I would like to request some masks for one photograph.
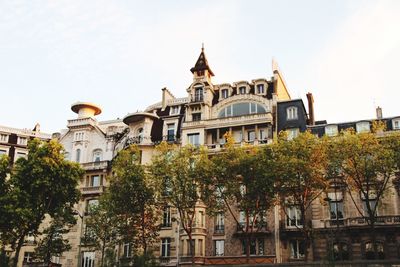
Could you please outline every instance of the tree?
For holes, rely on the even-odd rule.
[[[210,161],[206,150],[202,147],[197,148],[189,145],[185,147],[179,148],[167,144],[164,142],[157,147],[157,154],[153,157],[152,162],[149,168],[153,178],[161,187],[159,194],[164,199],[165,203],[169,204],[176,208],[179,214],[179,221],[183,229],[188,236],[192,262],[194,265],[194,247],[192,233],[195,226],[195,217],[198,206],[204,199],[204,185],[203,181],[211,176]]]
[[[210,191],[206,198],[210,213],[214,214],[228,211],[237,224],[237,229],[242,232],[244,237],[245,251],[247,262],[249,259],[251,242],[254,242],[254,234],[268,228],[266,218],[267,213],[274,204],[275,200],[274,183],[274,177],[271,171],[272,165],[272,152],[269,147],[262,149],[253,146],[243,147],[235,147],[231,136],[228,134],[224,137],[228,140],[224,151],[212,157],[213,169],[213,179],[205,180],[211,182],[207,187]]]
[[[158,185],[152,182],[146,172],[144,167],[140,162],[140,155],[138,147],[133,145],[117,153],[117,157],[114,159],[112,168],[113,174],[110,180],[110,184],[108,196],[109,204],[115,215],[119,217],[118,230],[118,234],[122,242],[127,243],[132,243],[137,252],[142,252],[145,258],[149,256],[149,246],[154,243],[158,235],[159,225],[158,226],[159,211],[155,194],[155,189]]]
[[[79,192],[77,188],[78,182],[84,172],[77,163],[70,162],[64,159],[63,150],[62,146],[56,141],[45,142],[35,139],[28,143],[29,153],[27,157],[18,159],[14,166],[9,180],[10,186],[8,193],[8,197],[10,201],[8,207],[12,212],[8,213],[9,221],[9,228],[6,242],[10,244],[15,251],[13,266],[17,266],[19,254],[25,238],[29,234],[36,235],[40,234],[39,227],[46,215],[54,218],[68,214],[72,214],[73,206],[79,200]]]
[[[49,226],[44,230],[41,236],[41,239],[35,249],[35,256],[40,260],[46,263],[52,262],[51,261],[52,256],[61,256],[62,253],[71,249],[71,247],[68,240],[64,239],[63,235],[69,233],[69,228],[75,224],[75,220],[71,213],[71,216],[57,217],[53,219],[49,222]]]
[[[312,225],[307,214],[311,208],[313,201],[317,200],[327,188],[328,184],[325,174],[327,161],[325,145],[325,140],[317,137],[308,132],[304,132],[292,140],[287,140],[285,133],[281,133],[278,139],[278,142],[272,145],[274,162],[275,160],[273,171],[276,177],[276,182],[275,184],[279,198],[280,203],[287,218],[287,222],[301,231],[304,240],[305,260],[308,261],[308,250],[312,241]]]
[[[337,155],[329,160],[336,161],[340,160],[339,171],[343,180],[343,184],[359,215],[363,218],[370,228],[371,240],[373,244],[374,259],[379,258],[377,248],[375,227],[377,220],[377,211],[379,204],[384,197],[391,185],[390,181],[397,169],[397,152],[399,141],[398,136],[384,136],[380,137],[373,133],[361,133],[357,134],[352,130],[342,133],[342,136],[332,141],[333,145],[329,148],[334,151],[329,154]]]
[[[103,267],[104,265],[104,259],[106,254],[108,250],[112,250],[114,245],[118,244],[117,236],[117,230],[118,218],[116,217],[108,203],[107,198],[102,196],[98,205],[93,205],[89,207],[89,213],[86,220],[86,230],[84,240],[85,245],[93,247],[101,251],[101,257],[100,266]]]
[[[9,231],[9,223],[12,212],[8,207],[9,199],[9,195],[8,193],[10,189],[9,184],[6,179],[10,172],[9,163],[8,157],[3,155],[4,156],[0,156],[0,215],[1,213],[0,220],[0,246],[3,251],[4,249],[4,245],[6,238],[6,236]]]

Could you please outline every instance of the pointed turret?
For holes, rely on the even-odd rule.
[[[214,76],[214,74],[211,69],[208,63],[206,56],[204,52],[204,46],[202,46],[202,50],[198,59],[194,67],[189,70],[197,77],[206,76]]]

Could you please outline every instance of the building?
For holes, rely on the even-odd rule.
[[[98,265],[100,253],[84,246],[82,242],[86,234],[85,220],[90,215],[88,211],[91,205],[96,205],[101,194],[108,185],[107,178],[111,170],[111,162],[118,152],[131,144],[135,144],[140,148],[142,164],[150,162],[155,146],[161,142],[165,141],[183,146],[187,144],[207,146],[210,153],[217,153],[223,150],[225,142],[224,134],[230,132],[238,146],[249,144],[262,146],[270,144],[280,131],[287,130],[289,138],[294,138],[301,132],[308,130],[317,135],[335,135],[342,129],[353,127],[358,132],[369,131],[372,120],[366,120],[355,122],[332,124],[315,120],[312,94],[307,94],[308,110],[301,99],[291,99],[288,89],[276,62],[273,62],[273,71],[270,77],[219,84],[213,84],[212,79],[214,75],[203,48],[194,66],[190,70],[193,76],[193,81],[186,90],[186,97],[177,98],[166,88],[162,89],[161,101],[147,107],[144,111],[129,113],[122,119],[106,121],[97,121],[96,116],[101,113],[101,108],[94,104],[86,102],[79,102],[72,105],[71,110],[77,114],[76,118],[68,120],[66,129],[59,134],[59,140],[64,145],[67,159],[80,163],[86,171],[80,182],[81,199],[77,206],[78,222],[68,235],[72,249],[62,255],[58,261],[65,267],[85,266],[93,267]],[[339,225],[332,222],[333,211],[342,213],[340,228],[346,229],[346,235],[335,247],[341,258],[355,260],[365,258],[370,247],[367,237],[356,237],[360,233],[365,232],[365,224],[357,216],[347,198],[333,187],[327,199],[333,200],[325,205],[315,202],[309,217],[313,227],[320,230],[322,238],[315,242],[312,252],[312,258],[316,260],[324,260],[331,249],[328,245],[328,238]],[[242,241],[244,234],[229,214],[220,214],[213,218],[206,214],[206,206],[199,202],[196,211],[196,224],[193,234],[195,249],[195,259],[197,264],[239,264],[245,262]],[[277,207],[266,216],[267,225],[258,234],[256,241],[251,244],[251,262],[262,263],[304,261],[304,249],[298,237],[297,225],[292,225],[293,220],[296,224],[297,211],[283,212],[287,207]],[[174,207],[166,207],[160,220],[161,226],[159,242],[155,247],[155,253],[163,266],[175,266],[179,263],[183,265],[191,261],[188,238],[179,225],[178,215]],[[379,211],[381,222],[379,226],[384,230],[380,234],[385,258],[393,259],[400,256],[400,241],[399,228],[400,224],[399,191],[394,191]],[[122,261],[132,257],[130,243],[116,248],[117,257]],[[400,117],[382,119],[387,123],[388,130],[400,130]]]

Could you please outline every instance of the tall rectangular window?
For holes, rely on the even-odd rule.
[[[161,226],[166,227],[171,227],[171,212],[170,207],[165,207],[163,213],[163,225]]]
[[[130,258],[132,255],[132,243],[124,243],[123,250],[123,254],[124,258]]]
[[[203,256],[203,239],[198,239],[198,245],[199,255],[202,256]]]
[[[255,131],[253,130],[251,130],[247,132],[248,136],[248,141],[250,142],[254,142],[255,138]]]
[[[215,240],[214,243],[214,252],[215,256],[224,256],[224,240]]]
[[[24,263],[28,263],[32,262],[33,256],[33,252],[24,252],[24,257],[23,261]]]
[[[89,183],[89,187],[96,187],[101,185],[101,176],[99,175],[92,175],[91,177],[90,175]]]
[[[194,133],[196,134],[190,134],[186,135],[188,136],[188,143],[195,146],[199,146],[200,144],[200,134],[198,133]]]
[[[200,121],[201,119],[201,113],[192,113],[192,121]]]
[[[94,267],[95,257],[95,252],[85,252],[87,251],[83,252],[81,263],[81,267]]]
[[[287,216],[287,226],[292,227],[301,227],[303,224],[301,216],[301,212],[298,206],[290,206],[286,208]]]
[[[224,233],[224,214],[225,213],[221,212],[217,214],[215,218],[215,232],[218,233]]]
[[[170,255],[171,239],[169,238],[162,238],[162,242],[161,255],[163,257],[169,257]]]
[[[221,97],[224,99],[228,97],[228,89],[223,89],[221,92]]]
[[[194,252],[195,254],[195,240],[194,238],[190,244],[189,240],[187,240],[187,254],[188,256],[195,255]]]
[[[264,94],[264,84],[258,84],[257,87],[257,93],[260,94]]]
[[[169,124],[167,124],[167,141],[174,141],[175,139],[175,124],[173,123]]]
[[[298,111],[297,107],[288,107],[286,111],[287,111],[287,120],[293,120],[298,118],[298,114],[297,110]]]
[[[8,141],[8,135],[4,134],[0,134],[0,142],[7,143]]]
[[[194,101],[199,102],[199,101],[203,101],[203,88],[201,87],[197,87],[196,89],[195,87],[195,92]]]
[[[304,241],[300,240],[291,240],[290,243],[290,249],[291,255],[290,253],[290,258],[295,259],[303,259],[305,255],[305,245]]]

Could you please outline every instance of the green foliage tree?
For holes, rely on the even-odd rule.
[[[177,209],[179,216],[179,221],[183,229],[188,236],[192,261],[194,264],[194,247],[192,235],[195,224],[195,217],[198,206],[204,199],[205,193],[203,180],[211,178],[211,164],[206,149],[202,147],[197,148],[192,146],[188,146],[180,148],[175,147],[163,142],[157,148],[157,152],[153,158],[152,163],[149,168],[153,178],[162,187],[158,194],[164,199],[165,203],[171,205]]]
[[[86,219],[86,229],[84,238],[83,242],[86,246],[95,248],[99,250],[101,253],[100,267],[104,267],[104,260],[107,250],[113,250],[113,247],[118,243],[118,239],[117,229],[118,219],[113,212],[107,200],[107,196],[102,196],[98,205],[94,205],[90,206],[88,211],[89,213]]]
[[[155,190],[158,186],[156,183],[152,182],[140,161],[140,156],[139,149],[133,145],[119,152],[117,156],[114,160],[112,169],[113,175],[110,180],[110,185],[108,193],[108,202],[113,213],[119,218],[118,229],[118,235],[123,243],[132,243],[136,253],[142,253],[145,258],[150,256],[149,248],[155,241],[158,235],[159,226],[158,221],[160,213],[155,195]]]
[[[9,208],[9,195],[8,193],[10,189],[8,183],[6,179],[10,172],[8,156],[2,155],[0,158],[0,215],[1,213],[0,220],[0,247],[4,250],[4,245],[6,238],[6,236],[9,231],[9,223],[12,212]]]
[[[213,207],[208,210],[213,215],[220,212],[228,212],[235,221],[237,225],[237,229],[244,234],[245,253],[248,261],[250,256],[250,245],[254,238],[254,234],[262,230],[267,228],[266,221],[267,213],[274,204],[275,200],[274,179],[272,168],[272,150],[268,147],[261,150],[254,146],[242,147],[235,147],[231,135],[227,134],[225,137],[227,140],[224,151],[212,157],[213,169],[212,179],[206,179],[205,182],[212,182],[205,187],[210,190],[206,198],[208,207]],[[243,218],[238,217],[241,212]]]
[[[6,212],[8,219],[8,232],[4,241],[9,244],[15,251],[15,256],[13,262],[13,267],[17,266],[19,254],[25,238],[29,234],[36,235],[40,234],[39,227],[46,215],[53,218],[66,216],[72,213],[73,205],[79,200],[79,192],[77,189],[78,182],[83,173],[83,171],[78,164],[67,161],[64,158],[62,145],[55,141],[45,142],[35,139],[28,143],[29,154],[26,159],[22,158],[17,160],[11,173],[9,182],[10,186],[8,192],[9,203],[6,208],[11,212]]]
[[[303,234],[305,250],[305,260],[308,260],[308,250],[311,245],[313,231],[311,221],[307,214],[310,212],[311,206],[314,201],[321,197],[323,192],[325,192],[328,186],[328,182],[325,175],[327,164],[326,148],[324,139],[320,139],[308,132],[304,132],[292,140],[287,140],[285,133],[281,133],[276,144],[272,144],[274,164],[273,172],[276,178],[275,183],[281,206],[289,221],[294,219],[289,217],[287,210],[291,205],[300,211],[300,223],[293,223]]]
[[[57,217],[53,219],[49,222],[49,226],[42,232],[40,241],[35,249],[35,257],[41,261],[47,263],[51,262],[52,256],[61,256],[62,253],[71,249],[71,245],[69,245],[69,240],[65,239],[63,235],[69,233],[69,228],[75,224],[75,220],[72,215],[71,216]]]
[[[351,199],[359,214],[366,222],[370,228],[371,240],[373,244],[374,254],[376,260],[379,256],[377,250],[375,225],[377,221],[377,211],[379,204],[387,193],[391,185],[390,181],[398,167],[397,150],[399,147],[399,138],[394,136],[378,136],[374,133],[362,133],[356,134],[354,131],[350,130],[342,133],[342,136],[331,141],[333,143],[330,147],[332,157],[330,157],[330,162],[339,162],[338,167],[339,175],[342,179],[342,183]]]

